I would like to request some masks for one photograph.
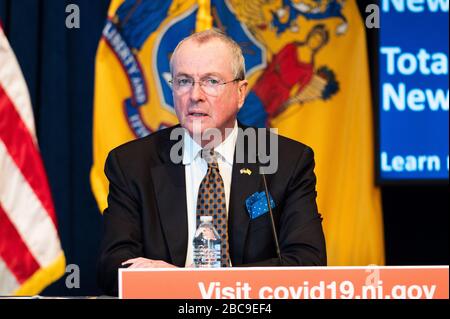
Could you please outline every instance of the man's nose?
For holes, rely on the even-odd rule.
[[[196,101],[203,101],[205,98],[205,94],[199,82],[194,82],[190,92],[190,96],[191,100]]]

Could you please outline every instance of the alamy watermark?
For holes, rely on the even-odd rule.
[[[79,288],[80,288],[80,269],[78,265],[74,264],[68,264],[66,267],[65,272],[68,274],[65,281],[65,284],[68,289]]]
[[[380,9],[378,5],[376,4],[370,4],[366,6],[365,11],[368,14],[365,19],[365,24],[366,28],[371,29],[375,28],[378,29],[380,28]]]
[[[78,5],[74,4],[70,4],[66,6],[65,11],[65,12],[69,14],[66,16],[65,22],[66,28],[71,29],[79,29],[80,27],[80,10]]]
[[[274,174],[278,168],[278,130],[275,128],[265,129],[267,128],[255,128],[249,127],[245,129],[238,127],[235,149],[234,159],[235,163],[240,164],[248,163],[253,164],[258,164],[260,174]],[[216,128],[212,128],[202,129],[200,121],[194,121],[193,126],[192,138],[189,143],[196,143],[202,146],[203,149],[213,149],[233,133],[233,128],[226,128],[224,132]],[[186,146],[185,134],[189,134],[185,128],[179,127],[171,131],[170,139],[177,142],[173,145],[170,151],[170,159],[175,164],[182,164],[183,156]]]
[[[80,9],[78,5],[74,4],[69,4],[65,7],[65,11],[68,15],[66,17],[65,22],[66,28],[71,29],[80,29]],[[380,28],[380,7],[376,4],[370,4],[366,6],[365,11],[368,14],[365,19],[365,26],[369,29],[376,28]]]

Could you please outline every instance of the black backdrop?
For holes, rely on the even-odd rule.
[[[95,295],[99,293],[95,277],[95,264],[101,230],[101,217],[90,189],[89,172],[92,161],[92,113],[94,64],[96,48],[101,34],[109,4],[109,0],[0,0],[0,19],[21,66],[30,91],[35,117],[39,144],[51,187],[57,212],[61,238],[68,264],[77,264],[80,268],[80,289],[66,289],[64,277],[44,291],[42,295]],[[386,262],[390,265],[421,265],[448,264],[448,185],[400,185],[382,186],[386,252]],[[73,3],[80,7],[80,29],[69,29],[65,28],[66,6]],[[376,30],[368,30],[368,43],[372,72],[372,79],[376,79],[376,36]],[[363,16],[365,6],[376,1],[359,1]],[[373,81],[373,92],[377,92],[376,81]]]

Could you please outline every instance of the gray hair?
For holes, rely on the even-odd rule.
[[[231,64],[233,74],[236,79],[243,80],[245,79],[245,62],[242,51],[239,45],[232,39],[219,29],[215,28],[195,33],[183,39],[176,47],[170,59],[170,71],[173,75],[173,63],[174,57],[176,53],[183,43],[189,40],[193,40],[197,43],[202,44],[214,39],[217,39],[221,41],[230,49],[232,56],[233,60]]]

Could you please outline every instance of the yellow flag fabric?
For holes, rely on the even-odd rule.
[[[318,206],[323,218],[329,265],[353,265],[384,264],[384,248],[380,192],[375,186],[372,112],[364,26],[355,1],[235,0],[164,1],[113,0],[109,10],[108,18],[98,50],[96,64],[94,127],[94,162],[91,172],[91,184],[100,209],[105,209],[108,186],[103,170],[107,153],[114,147],[127,141],[177,123],[169,82],[170,78],[169,59],[178,42],[192,33],[213,26],[222,29],[242,47],[246,62],[246,73],[250,89],[244,106],[237,117],[246,125],[277,127],[281,134],[310,145],[315,151],[318,198]]]
[[[196,13],[197,9],[196,1],[192,0],[172,2],[163,0],[147,1],[134,1],[112,0],[108,13],[108,18],[98,48],[96,57],[93,126],[93,164],[90,175],[91,186],[100,210],[103,211],[107,206],[108,182],[103,171],[106,158],[111,149],[133,139],[147,135],[161,128],[177,124],[177,119],[172,109],[166,106],[158,97],[160,93],[160,84],[154,81],[155,64],[153,52],[160,41],[158,30],[166,28],[173,22],[173,18],[182,19],[188,13]],[[195,30],[195,14],[185,34],[186,37]],[[167,80],[168,69],[162,76]]]
[[[339,83],[339,91],[329,100],[317,99],[293,104],[270,123],[279,129],[279,133],[310,145],[315,150],[318,199],[318,205],[323,217],[329,265],[353,265],[384,264],[384,239],[380,190],[375,185],[374,143],[371,97],[364,25],[355,2],[347,1],[342,11],[346,18],[347,30],[339,34],[342,21],[331,21],[324,24],[330,28],[329,42],[317,53],[317,58],[314,62],[315,66],[325,65],[334,72]],[[311,88],[307,87],[299,95]]]

